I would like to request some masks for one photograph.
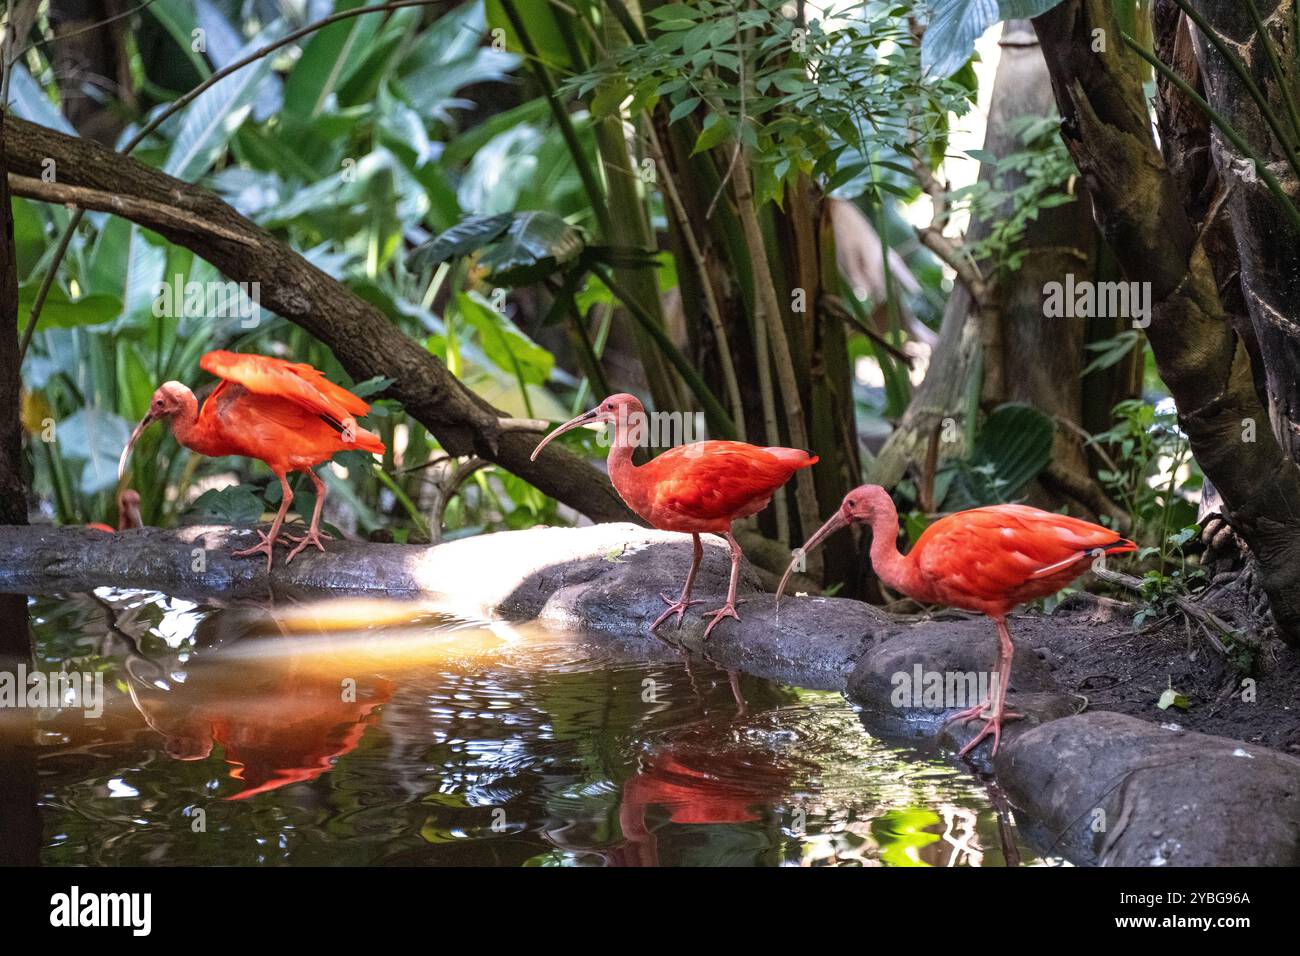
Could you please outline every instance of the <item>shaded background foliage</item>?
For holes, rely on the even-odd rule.
[[[1100,519],[1143,540],[1146,566],[1159,580],[1193,554],[1200,477],[1143,337],[1121,318],[1045,321],[1041,287],[1068,271],[1081,280],[1119,277],[1115,255],[1093,222],[1046,83],[1048,69],[1025,17],[1042,15],[1056,3],[979,0],[845,4],[580,2],[568,5],[477,0],[389,9],[337,21],[220,80],[144,137],[132,154],[179,178],[207,187],[373,305],[509,418],[559,420],[612,391],[637,391],[663,412],[703,413],[712,436],[808,447],[823,458],[747,529],[756,562],[773,566],[858,483],[869,478],[893,489],[913,536],[938,514],[985,503],[1023,500]],[[202,258],[121,217],[91,211],[57,250],[73,214],[60,205],[13,201],[20,323],[25,325],[52,262],[60,261],[22,365],[31,509],[50,519],[78,523],[111,515],[116,453],[160,380],[197,381],[197,357],[209,347],[254,350],[306,360],[347,381],[329,346],[275,315],[157,314],[158,285],[224,282]],[[9,75],[9,99],[17,117],[121,147],[194,85],[290,31],[361,4],[256,0],[157,0],[92,32],[82,27],[125,11],[109,3],[43,3]],[[384,396],[389,379],[350,383],[376,401],[374,425],[391,448],[382,466],[348,455],[325,475],[339,505],[327,516],[345,530],[414,540],[578,518],[499,466],[444,451],[425,427]],[[261,465],[183,455],[160,429],[147,438],[131,474],[152,524],[202,515],[252,521],[279,492]],[[872,593],[849,532],[812,573],[827,587]],[[1152,42],[1148,4],[1115,2],[1108,8],[1131,37]],[[975,40],[1003,19],[999,74],[980,78]],[[984,123],[983,148],[953,147],[953,135]],[[966,185],[950,185],[963,162],[980,170]],[[598,458],[590,435],[571,442]]]

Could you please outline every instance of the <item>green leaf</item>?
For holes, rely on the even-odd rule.
[[[163,171],[180,179],[194,181],[202,177],[225,151],[230,140],[249,113],[263,81],[271,72],[273,58],[263,57],[247,67],[224,78],[206,90],[184,110],[180,128],[163,165]],[[276,21],[247,43],[240,52],[241,57],[281,37],[286,31],[280,21]]]
[[[479,333],[481,347],[493,363],[515,377],[523,394],[527,396],[527,385],[540,385],[548,379],[553,365],[553,358],[550,353],[523,334],[506,315],[491,306],[475,294],[457,293],[456,303],[460,313]]]
[[[306,44],[286,83],[284,101],[284,111],[303,119],[320,115],[336,91],[357,69],[368,52],[380,27],[383,15],[377,12],[334,23],[314,34]],[[333,10],[337,13],[369,4],[369,0],[338,0]]]
[[[1082,371],[1081,375],[1085,376],[1093,372],[1112,367],[1129,354],[1139,340],[1139,333],[1135,330],[1126,330],[1111,338],[1086,344],[1087,351],[1098,353]]]
[[[684,117],[692,113],[700,104],[701,98],[697,96],[692,96],[684,99],[673,107],[669,115],[669,123],[676,123]]]
[[[371,395],[383,391],[392,385],[395,380],[391,378],[380,376],[376,376],[349,387],[349,391],[360,398],[366,398]]]
[[[935,0],[931,5],[931,13],[922,42],[922,68],[928,76],[935,79],[946,79],[958,71],[973,55],[975,42],[986,30],[1001,18],[998,0]]]
[[[99,325],[113,320],[122,313],[122,302],[115,297],[103,294],[87,295],[75,301],[69,300],[67,295],[55,284],[50,288],[39,319],[39,327],[43,329],[56,328],[73,328],[92,325]],[[30,314],[40,283],[35,281],[19,287],[19,315],[24,316]]]
[[[557,215],[540,211],[516,213],[504,236],[488,248],[481,257],[480,264],[489,271],[494,281],[511,286],[529,284],[555,272],[577,258],[584,248],[585,240],[581,231]]]
[[[994,410],[979,429],[969,459],[959,465],[959,472],[943,502],[945,510],[961,509],[1011,501],[1050,462],[1054,440],[1054,425],[1046,415],[1029,405],[1008,402]]]
[[[116,486],[118,459],[129,437],[131,426],[120,416],[96,407],[85,407],[58,423],[56,430],[56,441],[59,452],[63,458],[83,461],[84,465],[79,478],[79,489],[82,494],[91,495]]]
[[[32,77],[21,63],[16,63],[11,67],[10,86],[10,96],[13,112],[20,118],[74,137],[78,135],[76,131]]]
[[[414,250],[409,257],[409,266],[414,271],[419,271],[447,260],[474,252],[496,239],[512,224],[514,217],[510,212],[494,215],[468,217]]]
[[[237,525],[247,525],[256,523],[266,509],[262,500],[245,487],[237,485],[219,489],[208,489],[190,506],[189,513],[208,516],[226,524]]]
[[[692,150],[693,155],[709,150],[728,138],[731,132],[730,124],[724,117],[716,113],[711,113],[705,120],[703,127]]]

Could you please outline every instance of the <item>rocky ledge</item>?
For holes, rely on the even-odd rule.
[[[989,674],[997,641],[988,621],[943,613],[921,621],[899,619],[861,602],[830,598],[788,598],[778,607],[748,567],[742,577],[741,623],[724,621],[705,644],[703,612],[721,603],[728,575],[726,546],[709,541],[695,592],[705,603],[691,609],[681,630],[667,626],[655,637],[647,627],[665,607],[659,593],[677,595],[692,555],[688,538],[625,524],[609,524],[577,529],[545,528],[478,536],[431,547],[335,542],[326,553],[306,552],[289,567],[279,562],[269,575],[262,561],[230,558],[229,549],[248,546],[252,531],[219,527],[144,529],[113,534],[70,528],[0,528],[0,590],[39,593],[83,591],[102,586],[151,589],[186,597],[226,600],[375,592],[418,595],[466,618],[537,619],[556,626],[606,634],[629,652],[656,656],[682,649],[704,654],[721,666],[801,686],[842,691],[857,704],[866,728],[885,739],[956,751],[980,726],[946,723],[944,685]],[[1108,711],[1089,711],[1085,698],[1062,691],[1032,640],[1017,637],[1009,701],[1025,718],[1005,725],[1000,752],[991,760],[985,744],[972,755],[974,770],[992,774],[1020,811],[1019,819],[1042,849],[1085,865],[1300,865],[1300,759],[1261,747]],[[1052,618],[1051,628],[1087,628],[1101,637],[1123,631],[1090,620]],[[1011,631],[1033,631],[1031,617],[1011,622]]]

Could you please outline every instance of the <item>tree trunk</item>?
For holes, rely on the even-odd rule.
[[[0,524],[25,524],[27,520],[26,496],[22,474],[23,458],[20,412],[21,367],[18,336],[18,279],[11,198],[8,182],[9,163],[6,142],[9,124],[6,110],[0,107]]]
[[[1035,20],[1063,120],[1062,134],[1091,193],[1095,215],[1129,280],[1150,282],[1152,314],[1147,332],[1161,377],[1173,396],[1196,459],[1223,497],[1226,518],[1252,549],[1282,637],[1300,645],[1300,471],[1279,445],[1257,396],[1248,351],[1227,317],[1200,234],[1186,213],[1176,179],[1164,163],[1154,141],[1143,83],[1142,61],[1123,44],[1110,0],[1067,0]],[[1093,49],[1100,36],[1105,49]]]
[[[1215,128],[1212,132],[1212,160],[1227,193],[1226,204],[1240,257],[1240,285],[1263,365],[1269,417],[1274,433],[1293,462],[1300,460],[1300,262],[1297,258],[1300,236],[1264,183]],[[1197,30],[1193,33],[1206,96],[1209,102],[1267,164],[1292,199],[1300,203],[1300,186],[1282,148],[1240,78],[1206,39]],[[1239,55],[1293,144],[1300,140],[1300,131],[1290,125],[1285,89],[1272,71],[1263,43],[1242,0],[1196,0],[1195,7]],[[1300,48],[1295,31],[1295,0],[1254,0],[1280,60],[1291,98],[1300,97],[1295,61]]]

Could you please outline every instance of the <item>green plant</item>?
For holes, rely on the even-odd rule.
[[[953,192],[950,211],[962,210],[991,224],[987,235],[966,245],[966,252],[977,261],[988,262],[1001,269],[1016,270],[1029,252],[1019,246],[1029,225],[1044,210],[1076,201],[1070,186],[1077,170],[1059,134],[1059,117],[1025,116],[1012,121],[1011,130],[1023,147],[1003,157],[996,157],[982,150],[968,150],[966,155],[993,166],[993,176]]]

